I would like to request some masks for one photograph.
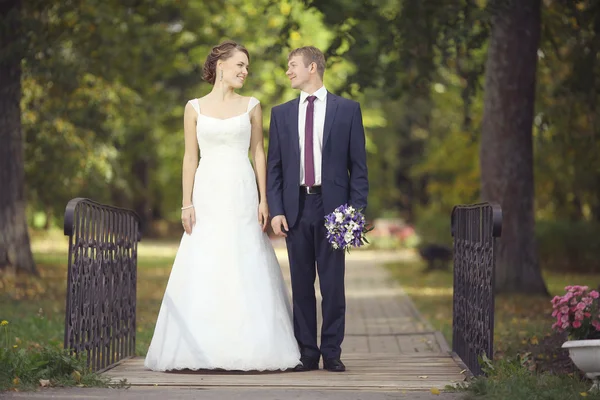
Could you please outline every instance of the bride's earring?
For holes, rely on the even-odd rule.
[[[220,81],[224,80],[223,79],[223,71],[221,68],[220,73]]]

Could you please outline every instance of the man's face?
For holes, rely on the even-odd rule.
[[[291,58],[288,62],[288,69],[286,74],[290,80],[291,86],[294,89],[302,89],[309,81],[310,77],[311,63],[306,67],[305,62],[303,55],[296,55]]]

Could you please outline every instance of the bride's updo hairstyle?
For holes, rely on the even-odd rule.
[[[211,84],[215,83],[217,75],[216,68],[218,60],[226,60],[232,56],[236,50],[245,53],[249,61],[250,57],[249,54],[245,47],[233,41],[229,40],[213,47],[211,53],[208,55],[203,68],[203,79]]]

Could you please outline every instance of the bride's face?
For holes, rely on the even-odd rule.
[[[223,72],[223,78],[222,83],[226,84],[234,88],[241,88],[243,85],[248,75],[249,61],[245,53],[236,50],[232,56],[222,62],[220,67]],[[217,81],[220,81],[220,71],[217,71]]]

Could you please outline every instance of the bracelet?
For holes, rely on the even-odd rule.
[[[182,207],[181,210],[185,210],[191,208],[195,207],[194,206],[193,204],[185,207]]]

